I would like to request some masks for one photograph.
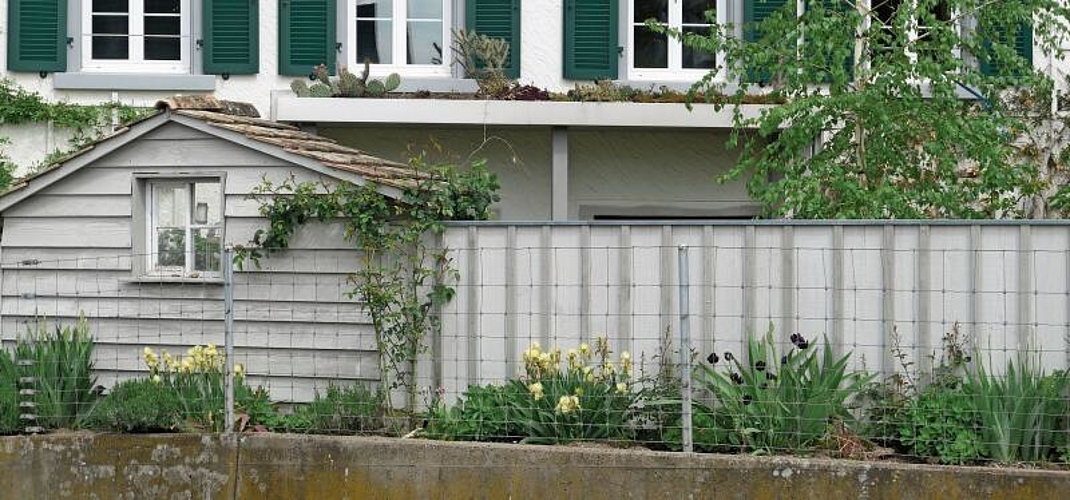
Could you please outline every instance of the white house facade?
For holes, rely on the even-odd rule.
[[[714,179],[735,163],[737,153],[725,147],[733,111],[668,104],[404,99],[297,99],[290,90],[290,81],[307,76],[316,64],[355,66],[369,59],[374,77],[397,71],[403,79],[398,91],[472,92],[476,85],[451,64],[451,29],[467,28],[506,38],[511,44],[508,74],[523,83],[558,92],[602,78],[639,88],[686,88],[712,68],[718,56],[697,53],[651,33],[642,23],[652,16],[671,28],[700,33],[710,28],[704,13],[714,9],[717,22],[742,26],[792,2],[803,8],[804,0],[41,0],[0,0],[7,15],[0,23],[0,71],[21,86],[51,99],[90,104],[111,101],[146,106],[174,94],[212,94],[219,98],[253,103],[267,118],[295,124],[385,158],[402,161],[409,146],[427,143],[432,136],[458,157],[485,157],[502,182],[502,201],[496,209],[498,217],[508,220],[647,218],[736,218],[757,213],[742,183],[717,184]],[[50,151],[65,146],[63,132],[44,124],[34,127],[0,127],[0,134],[13,138],[8,154],[22,165],[31,165]],[[1038,67],[1056,74],[1055,60],[1029,46],[1024,49]],[[757,113],[761,107],[752,104],[744,112]]]

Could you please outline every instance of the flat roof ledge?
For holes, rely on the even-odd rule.
[[[695,104],[690,112],[683,104],[672,103],[517,101],[426,99],[327,98],[302,98],[291,96],[277,96],[272,119],[287,122],[305,122],[329,124],[402,124],[444,125],[544,126],[611,127],[726,128],[732,128],[733,110],[729,105],[718,111],[711,104]],[[771,105],[744,105],[743,116],[756,116]]]

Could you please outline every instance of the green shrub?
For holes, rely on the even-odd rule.
[[[509,383],[515,387],[510,394],[522,393],[521,388],[527,388],[527,394],[513,399],[511,421],[519,422],[524,442],[549,444],[596,440],[627,440],[633,438],[632,409],[637,399],[631,379],[633,365],[630,354],[626,351],[620,354],[619,365],[611,361],[608,337],[599,336],[592,357],[591,348],[584,343],[567,353],[565,367],[561,367],[561,351],[557,349],[543,353],[537,343],[524,353],[526,381],[514,380]]]
[[[322,395],[317,391],[314,399],[311,403],[297,407],[293,414],[281,418],[281,429],[288,432],[324,434],[354,434],[378,431],[383,428],[382,416],[385,399],[381,393],[373,391],[360,384],[355,384],[345,387],[341,387],[331,384]]]
[[[962,388],[961,384],[944,383],[932,385],[919,393],[907,406],[905,413],[905,421],[901,423],[900,437],[909,454],[921,457],[933,457],[946,464],[959,464],[976,461],[983,458],[985,450],[982,444],[981,420],[975,409],[971,396]]]
[[[892,355],[899,365],[897,370],[883,380],[871,382],[862,395],[865,421],[864,435],[875,442],[901,453],[924,457],[938,457],[942,454],[947,460],[956,463],[974,458],[973,418],[961,411],[950,408],[950,403],[964,408],[960,393],[963,377],[973,358],[967,353],[969,339],[956,322],[942,337],[940,355],[930,354],[932,362],[927,373],[919,373],[911,356],[912,349],[903,349],[898,331],[894,329],[890,338]],[[941,409],[940,402],[945,397],[949,407]]]
[[[544,350],[535,342],[524,352],[525,378],[511,380],[503,386],[470,387],[451,409],[436,404],[429,417],[427,435],[441,439],[472,440],[510,440],[518,438],[525,443],[563,443],[582,440],[624,440],[634,437],[633,409],[637,396],[631,381],[632,365],[630,354],[621,352],[619,364],[611,362],[607,337],[600,337],[594,351],[586,344],[569,350],[563,367],[561,349]]]
[[[18,360],[32,360],[33,364],[23,373],[34,378],[37,424],[46,428],[71,428],[79,426],[81,417],[91,409],[98,396],[95,390],[96,378],[93,374],[93,356],[94,346],[87,322],[82,318],[73,326],[56,325],[50,330],[42,320],[28,327],[26,335],[17,339],[14,356]]]
[[[243,382],[244,376],[235,382],[235,407],[237,431],[253,430],[258,431],[265,431],[281,427],[281,418],[270,398],[268,391],[262,387],[252,388]]]
[[[512,410],[516,406],[517,402],[527,400],[529,390],[522,384],[510,383],[504,386],[492,385],[469,387],[453,406],[449,408],[442,404],[433,405],[424,434],[433,439],[452,440],[491,441],[514,440],[523,439],[522,428]]]
[[[10,354],[7,350],[0,349],[0,435],[13,434],[20,432],[22,428],[19,417],[20,412],[18,404],[17,387],[18,374],[16,366]]]
[[[1065,371],[1046,375],[1036,356],[1020,355],[1017,362],[1008,360],[1003,376],[993,376],[982,363],[967,375],[963,388],[971,403],[979,421],[986,456],[1004,463],[1025,461],[1034,462],[1049,460],[1055,455],[1060,424],[1068,413],[1065,397],[1070,389],[1070,379]]]
[[[738,450],[728,445],[733,426],[732,417],[723,411],[713,411],[701,405],[693,407],[692,424],[692,441],[694,451],[703,452],[729,452]],[[679,451],[683,449],[682,442],[683,426],[681,417],[665,428],[662,435],[665,446],[674,451]]]
[[[94,429],[124,432],[172,432],[181,429],[183,422],[182,413],[183,409],[177,393],[172,387],[146,379],[136,379],[122,382],[116,385],[91,413],[87,419],[86,425]]]
[[[214,344],[203,346],[197,345],[187,350],[185,356],[173,356],[165,350],[158,355],[148,346],[143,349],[143,359],[150,372],[150,380],[168,388],[174,393],[179,405],[184,429],[213,432],[225,431],[225,358]],[[266,427],[277,424],[274,409],[268,399],[267,392],[261,388],[252,389],[245,383],[244,368],[241,364],[235,364],[235,396],[236,430],[260,426]]]
[[[812,347],[799,333],[791,336],[793,347],[784,355],[779,355],[770,329],[763,339],[748,338],[747,344],[748,356],[746,362],[726,351],[724,369],[717,368],[718,356],[712,353],[696,372],[696,385],[709,391],[715,398],[715,408],[698,406],[709,415],[725,415],[732,421],[727,443],[710,443],[711,446],[722,445],[742,450],[769,451],[798,451],[812,447],[825,437],[833,422],[852,423],[853,419],[847,405],[872,378],[860,372],[846,370],[849,354],[836,359],[827,343],[821,347]]]

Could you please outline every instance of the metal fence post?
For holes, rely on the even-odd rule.
[[[229,245],[224,249],[223,256],[224,325],[225,375],[224,379],[225,383],[225,433],[233,432],[235,423],[234,400],[234,331],[233,327],[234,295],[233,289],[234,281],[233,273],[235,250]]]
[[[681,382],[682,410],[682,445],[683,451],[688,453],[693,452],[692,414],[691,365],[690,330],[689,319],[689,280],[688,249],[686,245],[680,245],[678,249],[679,301],[680,341],[679,358]]]

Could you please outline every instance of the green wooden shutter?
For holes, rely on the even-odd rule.
[[[564,78],[590,80],[597,79],[616,79],[618,74],[618,0],[565,0]]]
[[[337,55],[336,24],[336,0],[279,0],[279,75],[306,76],[312,73],[314,67],[320,64],[326,64],[331,73],[335,72]]]
[[[746,42],[756,42],[763,36],[757,27],[764,21],[786,5],[790,1],[793,5],[796,0],[744,0],[744,20],[743,37]],[[772,76],[769,72],[752,71],[748,69],[744,78],[751,82],[768,82]]]
[[[520,0],[467,0],[466,7],[466,28],[488,36],[504,39],[511,45],[505,66],[505,75],[510,78],[519,78],[520,74],[521,35],[520,24]]]
[[[1014,48],[1016,55],[1023,58],[1030,66],[1033,64],[1033,32],[1032,27],[1028,24],[1022,24],[1014,34],[1013,40],[1009,40],[1010,35],[1005,30],[1000,36],[1001,43],[1009,43]],[[1002,75],[1003,71],[992,61],[986,57],[981,57],[980,65],[980,69],[982,73],[988,76]],[[985,41],[985,47],[990,46],[991,42]],[[1006,76],[1014,76],[1012,75],[1003,75]]]
[[[202,0],[204,42],[203,47],[203,74],[255,74],[259,71],[258,20],[258,0]]]
[[[67,37],[67,0],[8,0],[8,39],[7,66],[10,71],[26,71],[51,72],[66,71]]]

